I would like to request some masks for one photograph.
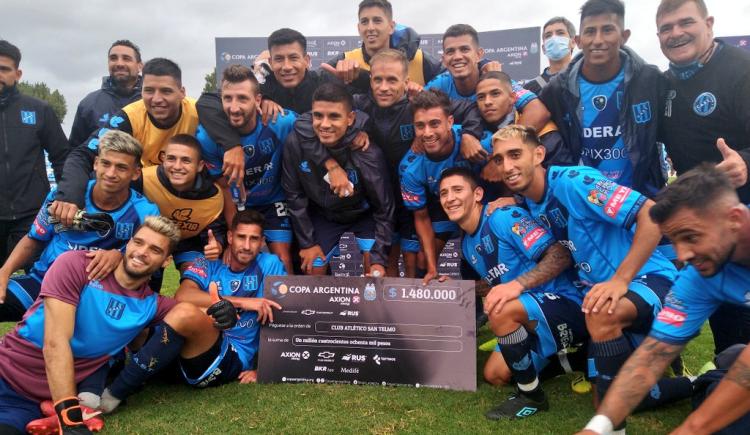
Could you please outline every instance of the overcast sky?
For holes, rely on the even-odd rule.
[[[42,81],[63,93],[68,103],[68,112],[64,125],[68,133],[78,102],[88,93],[100,86],[102,76],[106,75],[106,53],[112,41],[119,39],[130,39],[140,46],[144,60],[157,56],[171,58],[181,66],[188,95],[198,97],[202,88],[205,74],[215,68],[214,37],[266,36],[279,27],[292,27],[309,36],[356,35],[357,5],[360,0],[256,0],[252,1],[130,0],[125,2],[38,0],[8,1],[3,5],[0,38],[9,40],[22,50],[23,79],[31,82]],[[423,33],[442,33],[450,24],[467,23],[482,31],[539,26],[552,16],[565,15],[578,26],[581,1],[557,0],[521,0],[517,11],[510,12],[512,2],[495,0],[392,0],[395,20]],[[648,61],[664,69],[667,63],[659,49],[655,31],[656,0],[626,0],[626,26],[632,30],[629,45]],[[709,11],[717,19],[714,27],[716,36],[750,35],[750,2],[707,0]]]

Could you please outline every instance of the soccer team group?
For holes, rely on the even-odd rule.
[[[702,0],[661,0],[656,17],[658,41],[671,66],[663,73],[630,50],[621,0],[588,0],[581,8],[579,33],[569,20],[555,16],[542,27],[543,50],[550,64],[540,76],[521,85],[506,74],[499,63],[485,60],[474,28],[464,24],[450,25],[443,37],[442,65],[420,50],[418,33],[395,23],[388,0],[362,0],[356,22],[363,44],[312,71],[303,34],[286,27],[273,32],[253,68],[232,64],[222,72],[219,92],[203,94],[198,101],[186,97],[177,63],[162,57],[142,63],[139,48],[127,39],[114,42],[108,50],[109,77],[81,102],[68,140],[48,105],[18,93],[20,50],[8,41],[0,41],[0,108],[7,160],[5,185],[21,200],[0,206],[4,238],[12,240],[0,267],[0,321],[20,322],[0,342],[0,433],[89,433],[103,428],[101,413],[109,413],[156,374],[176,374],[195,388],[254,381],[260,329],[282,307],[264,296],[263,277],[288,273],[325,275],[343,233],[354,232],[368,277],[399,276],[444,281],[436,262],[448,239],[461,236],[462,278],[477,280],[478,326],[486,323],[498,340],[483,373],[488,383],[516,385],[515,393],[485,414],[490,420],[527,418],[550,408],[540,380],[568,371],[582,371],[593,385],[596,413],[582,433],[624,433],[628,414],[692,396],[699,405],[673,433],[748,433],[750,404],[750,298],[750,189],[747,182],[750,157],[750,54],[713,38],[713,20]],[[680,352],[708,319],[714,336],[717,368],[697,378],[681,375]],[[182,277],[174,298],[159,295],[163,270],[173,260]],[[53,190],[39,187],[43,148],[48,152],[59,185]],[[667,186],[667,175],[673,166],[679,176]],[[663,376],[671,363],[675,376]]]

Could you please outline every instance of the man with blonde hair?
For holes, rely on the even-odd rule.
[[[100,151],[94,162],[95,180],[89,181],[85,196],[85,207],[75,216],[73,225],[67,226],[53,219],[48,212],[48,207],[55,197],[56,191],[50,192],[38,213],[28,233],[22,238],[0,270],[0,321],[20,321],[26,309],[31,306],[41,290],[42,279],[50,266],[62,253],[73,250],[87,251],[85,257],[91,259],[86,271],[89,279],[101,279],[114,270],[122,256],[121,252],[137,227],[142,224],[147,216],[159,214],[159,209],[144,197],[130,188],[130,183],[141,175],[140,161],[142,149],[140,143],[130,135],[119,131],[109,131],[101,138]],[[42,250],[41,256],[34,264],[28,275],[12,275]]]

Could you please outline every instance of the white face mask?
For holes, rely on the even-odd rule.
[[[553,61],[561,60],[571,52],[570,47],[570,38],[558,35],[554,35],[544,41],[544,47],[546,56]]]

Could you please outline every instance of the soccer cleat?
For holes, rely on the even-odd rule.
[[[575,372],[573,380],[571,382],[571,387],[572,391],[578,394],[586,394],[592,391],[592,386],[590,382],[586,380],[584,375],[579,372]]]
[[[59,421],[55,411],[53,401],[43,401],[40,405],[40,410],[45,417],[29,422],[26,427],[27,433],[35,435],[58,435],[60,427]],[[100,416],[101,412],[86,407],[82,407],[82,411],[84,423],[91,432],[98,432],[102,430],[104,426],[104,419]]]
[[[485,413],[486,418],[495,421],[503,419],[517,419],[529,417],[539,412],[549,410],[549,404],[545,395],[542,401],[538,401],[534,400],[518,390],[511,394],[508,399],[496,407],[491,409]]]

